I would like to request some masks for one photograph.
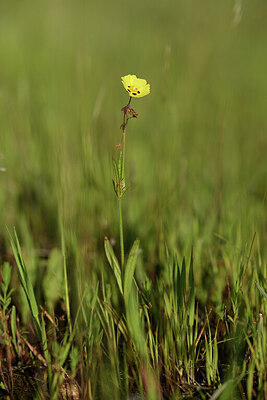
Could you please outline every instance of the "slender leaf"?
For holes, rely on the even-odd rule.
[[[107,237],[105,237],[104,241],[104,245],[106,256],[111,267],[114,273],[115,277],[117,281],[118,286],[120,290],[121,294],[123,294],[122,283],[120,265],[119,267],[119,263],[115,255],[112,247]]]
[[[34,324],[36,329],[37,334],[41,339],[41,326],[38,306],[37,304],[33,287],[28,275],[26,267],[22,256],[20,244],[16,232],[14,228],[15,242],[8,229],[8,232],[12,248],[17,265],[18,269],[19,277],[21,283],[28,302],[29,307],[32,315]]]
[[[118,165],[115,159],[112,159],[113,171],[114,176],[114,180],[117,184],[119,182],[120,178],[119,174],[119,170]]]
[[[130,292],[131,292],[132,284],[134,280],[134,275],[138,253],[139,246],[140,240],[137,238],[134,242],[129,254],[127,262],[125,267],[124,280],[124,288],[123,286],[124,292],[124,297],[127,302]]]
[[[267,298],[267,294],[264,290],[257,282],[256,280],[255,282],[257,287],[261,294],[266,298]]]
[[[11,314],[11,330],[13,342],[13,343],[15,347],[17,353],[18,351],[17,341],[16,332],[16,308],[13,304]]]
[[[195,311],[195,301],[194,282],[193,263],[193,252],[192,250],[190,266],[189,271],[189,286],[190,290],[189,299],[189,325],[192,327],[194,323]]]

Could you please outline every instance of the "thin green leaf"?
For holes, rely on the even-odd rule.
[[[134,275],[136,264],[137,259],[140,240],[137,238],[134,242],[129,254],[125,269],[124,278],[124,297],[127,302],[130,292],[131,292],[132,284],[134,280]]]
[[[119,172],[118,164],[117,163],[115,159],[113,157],[112,161],[113,169],[114,179],[115,183],[118,183],[120,179]]]
[[[120,268],[119,263],[115,255],[112,247],[107,237],[105,237],[104,241],[104,245],[106,256],[111,267],[114,273],[115,277],[117,281],[118,286],[120,290],[121,294],[123,294],[122,285],[121,272]]]
[[[256,280],[255,282],[257,287],[261,294],[266,298],[267,298],[267,294],[264,290],[257,282]]]
[[[194,282],[193,263],[193,250],[192,250],[190,266],[189,271],[189,287],[190,291],[189,298],[189,325],[192,327],[194,323],[195,311],[195,299]]]
[[[37,334],[41,339],[41,325],[39,317],[39,311],[34,292],[32,284],[29,278],[25,264],[22,256],[20,244],[16,232],[14,228],[15,242],[14,240],[8,229],[7,229],[9,236],[12,248],[17,265],[19,274],[19,278],[21,283],[28,302],[33,319],[34,324],[36,329]]]
[[[16,352],[18,352],[17,340],[16,333],[16,308],[13,304],[11,314],[11,330],[13,341],[14,347],[15,345]]]
[[[121,150],[118,162],[117,166],[118,165],[119,180],[123,180],[124,179],[123,168],[123,153]]]

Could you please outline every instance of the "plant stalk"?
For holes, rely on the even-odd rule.
[[[126,185],[125,182],[125,154],[126,134],[126,130],[128,122],[129,117],[128,115],[128,111],[131,100],[131,96],[128,103],[126,107],[128,107],[124,112],[123,123],[122,128],[123,126],[122,141],[122,176],[122,181],[119,183],[122,185],[122,189],[124,189]],[[119,215],[120,235],[121,259],[121,267],[123,270],[124,264],[124,246],[123,229],[122,208],[121,202],[122,196],[121,194],[118,198],[119,208]]]
[[[123,180],[122,184],[125,185],[125,174],[124,176],[125,170],[125,147],[126,137],[126,133],[127,121],[125,125],[124,123],[122,138],[122,174]]]

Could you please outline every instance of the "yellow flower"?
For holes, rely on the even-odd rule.
[[[126,90],[131,97],[140,97],[138,98],[148,95],[150,92],[150,86],[145,79],[141,79],[136,77],[136,75],[127,75],[123,77],[121,77],[123,85]]]

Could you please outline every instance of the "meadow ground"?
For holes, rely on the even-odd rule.
[[[263,399],[267,397],[266,364],[267,156],[267,50],[267,4],[264,0],[166,1],[46,1],[0,2],[0,262],[1,268],[0,313],[0,393],[12,399],[126,399],[133,394],[149,400],[190,398],[209,399]],[[118,203],[112,185],[113,170],[112,158],[118,159],[120,151],[116,146],[121,140],[122,108],[129,100],[119,78],[134,73],[151,84],[151,94],[130,103],[140,116],[128,122],[126,137],[125,174],[129,188],[122,199],[125,264],[121,265],[120,237]]]

